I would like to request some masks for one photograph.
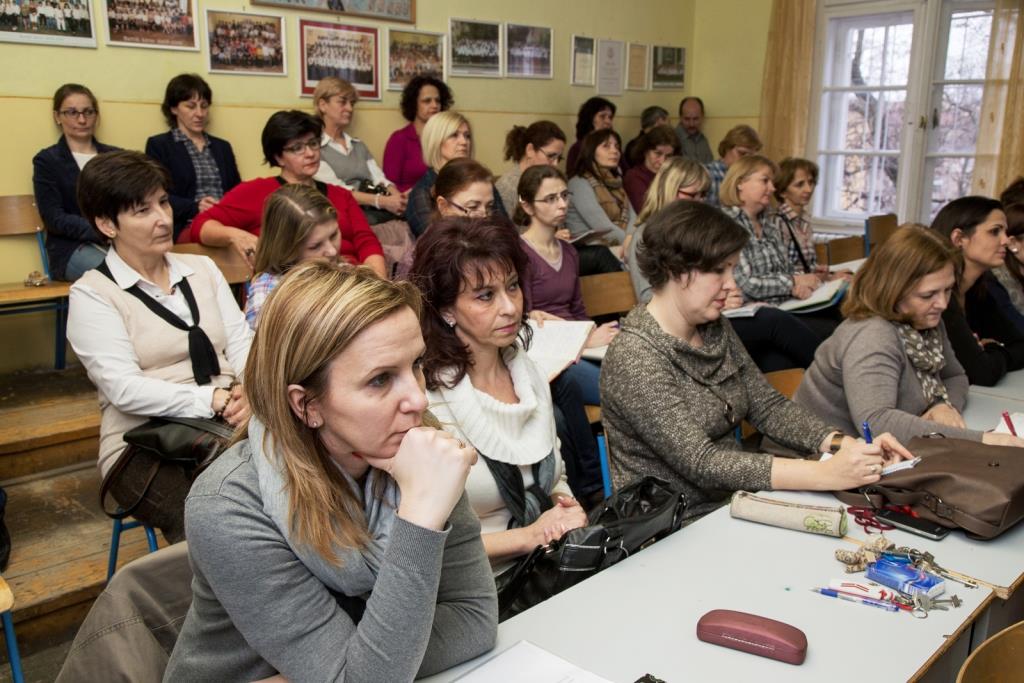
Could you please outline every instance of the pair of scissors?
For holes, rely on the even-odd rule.
[[[877,518],[875,512],[874,508],[859,506],[852,506],[847,508],[847,512],[853,516],[855,523],[862,527],[867,534],[872,534],[874,530],[880,533],[887,531],[894,530],[895,527]]]

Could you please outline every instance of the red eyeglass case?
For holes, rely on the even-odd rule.
[[[698,639],[709,643],[769,658],[796,665],[802,664],[805,660],[807,648],[807,639],[803,631],[785,623],[757,615],[731,610],[712,610],[701,617],[697,624],[696,630]]]

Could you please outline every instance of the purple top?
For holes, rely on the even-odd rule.
[[[424,162],[420,139],[412,122],[406,126],[395,131],[390,137],[384,150],[383,163],[384,175],[395,184],[400,192],[405,192],[415,185],[418,180],[427,172],[428,168]]]
[[[639,213],[643,204],[647,190],[653,182],[655,174],[648,169],[645,164],[641,163],[632,167],[626,172],[623,184],[624,188],[635,211]]]
[[[578,254],[572,245],[561,240],[557,241],[561,248],[561,264],[557,270],[535,250],[529,242],[523,239],[523,247],[529,261],[529,275],[523,287],[527,311],[540,310],[567,320],[589,320],[583,304],[578,274],[579,262]]]

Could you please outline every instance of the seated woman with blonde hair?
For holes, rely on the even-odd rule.
[[[495,643],[497,619],[495,587],[480,538],[480,526],[467,501],[464,487],[477,453],[437,426],[426,410],[421,363],[425,349],[420,329],[421,297],[413,285],[382,280],[367,269],[313,262],[298,266],[285,277],[264,308],[245,374],[253,415],[232,446],[196,479],[186,503],[186,521],[193,578],[193,600],[166,668],[165,681],[255,681],[277,674],[291,681],[381,680],[406,681],[441,671],[485,652]]]
[[[920,226],[904,226],[874,251],[859,270],[842,308],[846,319],[821,346],[793,400],[851,435],[858,432],[866,421],[873,430],[889,432],[902,441],[931,433],[989,443],[1024,446],[1024,440],[1007,435],[967,429],[962,413],[968,398],[968,379],[952,348],[942,318],[955,289],[959,261],[955,250],[938,234]]]

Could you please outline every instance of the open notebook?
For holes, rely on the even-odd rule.
[[[596,325],[591,321],[545,321],[543,326],[539,326],[532,319],[529,323],[533,330],[533,336],[528,355],[540,368],[549,381],[553,379],[567,367],[579,360],[588,336]]]
[[[814,312],[832,306],[840,300],[848,287],[848,283],[841,278],[837,278],[821,285],[805,300],[793,298],[779,304],[775,307],[797,314]],[[760,307],[773,305],[761,302],[754,302],[744,306],[723,311],[723,316],[730,318],[753,317]]]

